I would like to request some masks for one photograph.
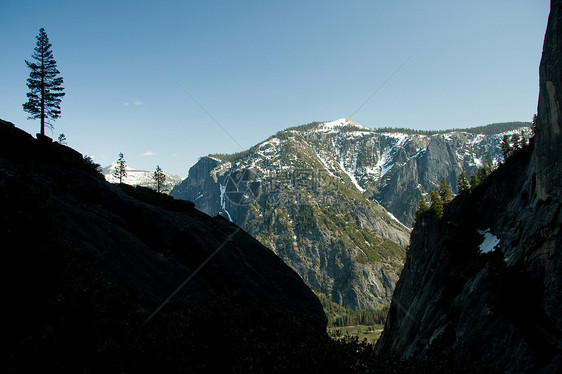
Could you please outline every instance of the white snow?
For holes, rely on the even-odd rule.
[[[473,161],[474,165],[476,165],[478,167],[482,167],[484,164],[482,160],[482,159],[476,157],[476,155],[473,156]]]
[[[341,159],[340,160],[340,167],[343,172],[348,175],[351,180],[351,181],[359,191],[363,192],[366,190],[365,189],[361,187],[356,179],[354,174],[346,169],[345,167],[343,158]]]
[[[395,221],[401,225],[405,228],[410,230],[410,228],[409,227],[405,225],[399,220],[391,213],[387,211],[387,214]]]
[[[387,172],[391,170],[394,165],[394,163],[391,164],[386,166],[381,166],[381,177],[383,177]]]
[[[387,137],[393,138],[398,140],[397,146],[399,146],[403,145],[405,141],[409,136],[408,134],[402,133],[381,133],[381,135],[383,135]]]
[[[220,192],[220,197],[221,207],[224,212],[228,215],[228,219],[232,222],[233,221],[231,216],[227,210],[226,207],[225,196],[226,186],[224,186],[221,184],[219,184]]]
[[[485,230],[478,230],[478,233],[484,236],[484,241],[480,244],[479,248],[482,253],[488,253],[494,251],[496,246],[500,243],[500,240],[496,236],[491,233],[489,228]]]
[[[416,153],[408,159],[412,159],[417,158],[423,155],[426,151],[426,149],[424,148],[417,148]]]
[[[394,163],[387,164],[391,161],[390,159],[393,148],[394,147],[387,147],[382,155],[378,154],[377,153],[378,159],[378,160],[375,166],[379,169],[381,174],[381,179],[394,165]]]
[[[314,147],[313,149],[316,155],[323,165],[326,171],[333,177],[335,177],[335,175],[331,172],[330,167],[324,158],[320,156],[320,155],[316,148]]]
[[[471,134],[470,136],[469,134],[469,139],[467,143],[467,144],[472,146],[473,145],[480,143],[486,138],[486,136],[482,134],[477,134],[479,135],[474,136],[470,139]]]
[[[343,118],[336,120],[322,123],[315,131],[318,132],[324,132],[324,133],[328,132],[330,133],[339,131],[338,128],[348,126],[352,126],[357,128],[357,130],[371,132],[372,130],[364,126],[363,126],[352,120]]]

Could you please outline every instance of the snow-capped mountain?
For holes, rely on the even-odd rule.
[[[524,131],[528,139],[530,132],[530,123],[520,123],[497,124],[475,129],[420,133],[414,131],[389,129],[385,131],[369,129],[347,119],[334,121],[311,126],[307,125],[287,130],[291,134],[302,137],[307,144],[314,152],[326,172],[336,176],[345,183],[352,185],[366,197],[379,203],[406,225],[412,226],[420,195],[427,195],[431,190],[435,190],[443,177],[453,189],[456,193],[458,175],[465,170],[469,176],[474,173],[489,160],[496,166],[503,160],[500,144],[504,135]]]
[[[311,288],[326,295],[335,302],[354,309],[367,309],[389,302],[402,267],[409,238],[409,231],[420,195],[435,190],[443,177],[455,192],[457,176],[462,171],[472,174],[489,159],[495,164],[502,159],[500,144],[503,134],[500,130],[521,131],[522,124],[491,125],[479,131],[474,130],[437,133],[418,133],[406,130],[372,130],[345,118],[336,121],[307,124],[282,131],[246,151],[230,155],[216,154],[201,158],[190,170],[187,178],[172,190],[171,196],[194,201],[197,208],[211,215],[219,214],[239,225],[273,250],[300,274]]]
[[[138,170],[127,166],[126,169],[127,176],[123,178],[123,183],[135,186],[141,186],[155,189],[155,182],[153,178],[154,174],[154,171],[150,171]],[[162,192],[169,193],[172,189],[175,186],[181,182],[182,178],[176,175],[164,173],[166,176],[166,180]],[[112,175],[117,166],[117,160],[110,165],[102,168],[102,173],[107,181],[111,183],[119,183],[119,179]]]

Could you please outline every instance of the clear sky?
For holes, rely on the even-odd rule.
[[[538,69],[549,8],[549,0],[381,0],[311,1],[307,0],[171,1],[132,1],[124,0],[70,1],[0,0],[0,117],[35,135],[39,129],[39,120],[28,120],[21,106],[26,100],[28,69],[23,61],[31,58],[39,28],[44,27],[53,46],[53,52],[63,79],[66,94],[62,102],[62,117],[54,123],[53,138],[64,132],[69,145],[106,166],[122,151],[130,167],[153,171],[158,163],[164,171],[184,176],[200,156],[212,153],[231,153],[247,148],[288,127],[316,121],[325,121],[348,117],[367,127],[393,126],[420,129],[440,129],[477,126],[495,122],[530,121],[536,111],[538,91]]]

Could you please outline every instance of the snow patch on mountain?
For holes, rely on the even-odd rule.
[[[334,177],[336,176],[332,173],[330,165],[327,162],[320,154],[316,147],[313,147],[313,149],[316,155],[319,160],[323,165],[325,170],[327,171],[330,176]]]
[[[226,191],[226,187],[225,185],[219,184],[220,194],[220,200],[222,211],[229,217],[227,217],[232,223],[232,218],[230,214],[226,208],[226,201],[225,197]]]
[[[349,177],[352,183],[359,191],[364,192],[365,190],[364,188],[360,186],[354,174],[356,170],[356,164],[354,164],[353,170],[349,171],[347,170],[344,164],[344,162],[343,158],[341,159],[340,160],[340,167],[343,172]]]
[[[342,128],[351,126],[355,128],[360,131],[367,131],[369,132],[373,130],[363,126],[352,120],[343,118],[336,120],[322,123],[317,127],[316,132],[339,132]]]
[[[490,228],[485,230],[478,230],[479,234],[484,236],[484,241],[480,244],[479,249],[481,253],[486,253],[493,252],[496,248],[496,247],[500,242],[500,241],[497,236],[496,236],[490,232]]]

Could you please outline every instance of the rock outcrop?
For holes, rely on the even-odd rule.
[[[562,367],[562,244],[561,236],[562,214],[560,197],[562,161],[559,108],[562,62],[561,39],[562,1],[553,0],[540,70],[540,90],[536,136],[531,141],[530,146],[513,155],[478,188],[446,205],[444,218],[439,220],[429,214],[422,216],[415,225],[405,266],[395,291],[385,330],[377,346],[378,352],[383,355],[392,353],[404,358],[451,356],[459,360],[482,362],[491,368],[513,373],[528,372],[555,373]]]
[[[41,372],[112,372],[148,370],[176,371],[183,364],[182,370],[206,371],[247,370],[250,365],[270,365],[274,360],[259,350],[288,349],[281,361],[290,360],[298,350],[290,348],[299,331],[321,341],[325,337],[326,317],[317,298],[297,274],[272,252],[237,226],[221,217],[211,217],[195,209],[193,203],[178,201],[145,188],[111,185],[76,151],[46,139],[39,141],[5,121],[0,121],[0,222],[2,228],[3,270],[2,294],[10,301],[9,316],[0,341],[3,371],[27,371],[41,362]],[[279,346],[267,348],[275,336],[294,329],[287,341],[278,336]]]

